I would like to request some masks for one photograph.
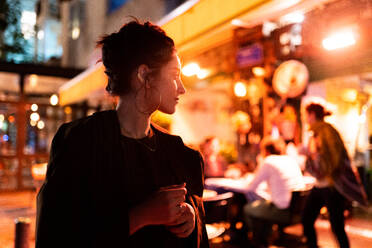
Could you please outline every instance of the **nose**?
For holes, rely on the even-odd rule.
[[[178,94],[182,95],[180,94],[185,94],[186,92],[186,90],[181,79],[179,80],[178,81],[178,86],[177,90]]]

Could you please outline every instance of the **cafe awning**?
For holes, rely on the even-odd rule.
[[[233,36],[233,31],[236,27],[231,21],[237,19],[243,22],[246,27],[256,25],[270,18],[276,18],[292,8],[306,8],[310,5],[320,4],[330,0],[305,0],[301,1],[265,0],[236,0],[232,1],[218,0],[189,0],[158,22],[170,37],[174,39],[177,49],[181,57],[188,57],[211,48],[232,40]],[[67,105],[87,99],[92,91],[101,90],[105,88],[107,81],[103,66],[100,64],[93,67],[89,68],[81,74],[64,85],[59,89],[60,105]]]

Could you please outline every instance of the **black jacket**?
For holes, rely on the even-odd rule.
[[[123,172],[120,165],[124,162],[120,141],[120,127],[116,111],[105,111],[61,126],[53,139],[46,179],[37,197],[36,248],[91,247],[131,247],[128,242],[129,238],[128,204],[125,195],[126,182],[123,178]],[[208,247],[208,240],[204,223],[204,211],[202,202],[203,182],[203,165],[200,153],[185,146],[180,137],[171,135],[155,127],[155,133],[162,143],[167,145],[169,152],[166,158],[175,175],[174,182],[185,182],[188,191],[187,200],[194,208],[196,215],[196,226],[194,232],[183,241],[185,247]],[[153,248],[152,240],[148,240],[148,246]]]

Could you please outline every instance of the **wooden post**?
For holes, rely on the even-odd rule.
[[[29,248],[29,242],[30,226],[30,222],[31,222],[29,218],[20,217],[15,219],[15,239],[14,248]]]

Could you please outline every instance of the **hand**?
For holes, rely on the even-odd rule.
[[[181,238],[185,238],[189,236],[193,231],[195,227],[195,212],[193,208],[190,204],[184,202],[180,204],[180,208],[182,209],[182,213],[181,215],[176,221],[169,225],[167,225],[167,229],[178,237]]]
[[[142,204],[141,204],[144,210],[143,214],[147,217],[147,221],[148,225],[158,225],[162,224],[166,225],[174,222],[178,218],[180,217],[183,211],[180,207],[181,203],[185,202],[185,196],[187,192],[186,188],[185,183],[180,185],[174,185],[162,188],[153,195],[152,197]]]

